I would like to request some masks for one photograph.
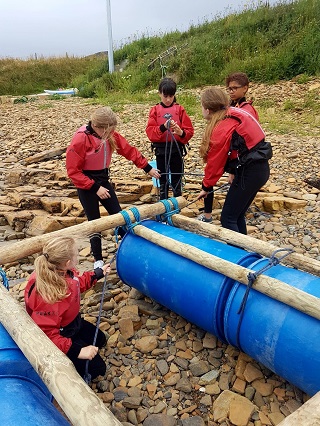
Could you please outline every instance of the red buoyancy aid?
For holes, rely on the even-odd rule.
[[[85,125],[78,129],[76,134],[81,133],[85,133],[90,141],[90,149],[86,151],[84,164],[83,166],[83,170],[102,170],[109,167],[111,160],[111,149],[110,144],[107,140],[103,140],[85,131],[87,130]]]
[[[244,140],[247,148],[249,150],[251,149],[265,138],[265,134],[261,126],[257,120],[249,113],[243,109],[234,107],[230,107],[227,112],[226,118],[233,118],[239,122],[239,124],[235,130]]]
[[[164,108],[161,104],[156,104],[158,105],[155,105],[157,116],[157,122],[159,126],[164,123],[169,119],[174,120],[180,127],[181,123],[179,115],[179,106],[178,104],[174,104],[169,107]]]

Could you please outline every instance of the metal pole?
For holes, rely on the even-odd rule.
[[[112,73],[114,70],[113,48],[112,32],[111,17],[111,11],[110,0],[107,0],[107,16],[108,36],[108,55],[109,69],[109,73]]]

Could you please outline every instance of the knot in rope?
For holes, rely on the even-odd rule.
[[[125,219],[126,225],[120,226],[127,232],[132,232],[133,228],[137,225],[140,224],[140,214],[137,208],[133,207],[129,209],[133,214],[136,221],[137,222],[132,223],[132,222],[129,215],[127,211],[125,210],[119,212],[123,217]],[[118,244],[118,231],[120,227],[119,225],[117,228],[116,226],[115,233],[116,241]]]
[[[5,272],[0,267],[0,274],[2,281],[3,284],[6,289],[9,290],[9,282]]]
[[[165,213],[156,216],[156,220],[160,222],[165,222],[169,224],[170,226],[174,226],[173,222],[172,221],[172,215],[174,214],[178,214],[180,211],[178,203],[176,199],[177,198],[172,197],[165,200],[160,200],[160,202],[164,205],[166,210]],[[173,210],[170,203],[171,202],[173,206]]]

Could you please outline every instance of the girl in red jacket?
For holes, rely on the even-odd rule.
[[[78,252],[74,239],[69,237],[58,237],[48,242],[43,248],[43,252],[35,261],[35,270],[30,276],[24,293],[26,309],[28,313],[34,321],[58,348],[68,356],[81,376],[85,374],[87,360],[91,360],[88,364],[88,371],[92,379],[100,375],[104,375],[106,371],[105,363],[98,353],[98,349],[106,345],[106,338],[103,332],[98,330],[96,346],[92,345],[96,331],[96,326],[82,319],[80,313],[80,294],[93,286],[97,281],[110,271],[110,264],[106,265],[91,272],[84,272],[81,276],[76,269]]]
[[[230,106],[235,107],[241,108],[246,111],[250,113],[255,119],[259,121],[258,113],[252,104],[252,100],[246,100],[245,96],[248,90],[249,86],[249,81],[248,76],[244,73],[240,72],[236,72],[231,74],[226,77],[226,90],[229,94],[230,100]],[[212,209],[214,194],[212,191],[204,200],[204,214],[198,216],[198,219],[204,222],[212,222]],[[234,177],[230,176],[230,180]]]
[[[161,102],[152,107],[149,113],[149,117],[146,129],[147,136],[152,143],[152,147],[155,149],[155,153],[157,164],[157,169],[159,169],[161,174],[160,181],[160,200],[168,198],[169,185],[173,192],[173,196],[177,197],[182,194],[182,181],[184,164],[183,160],[186,150],[186,146],[194,134],[194,130],[190,119],[184,108],[176,102],[175,92],[177,87],[174,80],[170,78],[163,78],[159,85],[159,93]],[[171,171],[171,183],[169,180],[169,174]]]
[[[66,156],[66,166],[68,175],[77,189],[79,198],[87,218],[90,221],[100,218],[99,202],[100,202],[110,215],[115,214],[121,211],[120,205],[114,190],[109,180],[109,169],[113,151],[132,161],[137,167],[142,169],[151,176],[155,178],[161,177],[158,170],[153,168],[149,165],[148,160],[119,133],[115,131],[117,124],[117,119],[115,113],[108,107],[100,107],[92,114],[91,119],[88,124],[79,128],[73,137],[71,143],[67,149]],[[103,261],[101,239],[101,233],[96,233],[90,236],[91,249],[95,260],[94,268],[103,266]]]
[[[202,189],[198,198],[205,198],[226,170],[229,174],[229,181],[231,185],[225,200],[221,215],[221,223],[223,227],[245,234],[247,233],[245,214],[260,188],[267,182],[270,173],[268,160],[272,157],[272,149],[270,143],[265,142],[265,135],[258,121],[250,114],[241,108],[229,107],[229,98],[220,88],[211,87],[204,91],[201,98],[203,116],[208,122],[200,148],[200,154],[206,164],[205,169],[205,174],[202,184]]]

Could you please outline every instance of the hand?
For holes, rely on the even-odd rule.
[[[103,274],[105,275],[110,273],[111,269],[111,267],[109,263],[107,264],[105,264],[101,269],[103,270]]]
[[[197,196],[197,200],[199,200],[203,198],[206,198],[208,194],[208,192],[203,190],[202,189],[198,197]]]
[[[98,351],[98,347],[92,345],[88,345],[90,346],[83,347],[80,352],[78,356],[78,359],[86,359],[91,360],[97,355]]]
[[[110,198],[111,196],[109,192],[109,190],[102,186],[100,186],[99,190],[95,193],[97,194],[99,198],[104,199]]]
[[[173,133],[178,135],[182,137],[183,131],[177,123],[172,120],[170,128],[172,129]]]
[[[231,184],[232,184],[233,181],[235,176],[234,174],[229,174],[228,177],[228,183]]]
[[[157,169],[153,168],[148,172],[148,176],[149,174],[150,176],[155,178],[158,179],[160,178],[160,171]]]

